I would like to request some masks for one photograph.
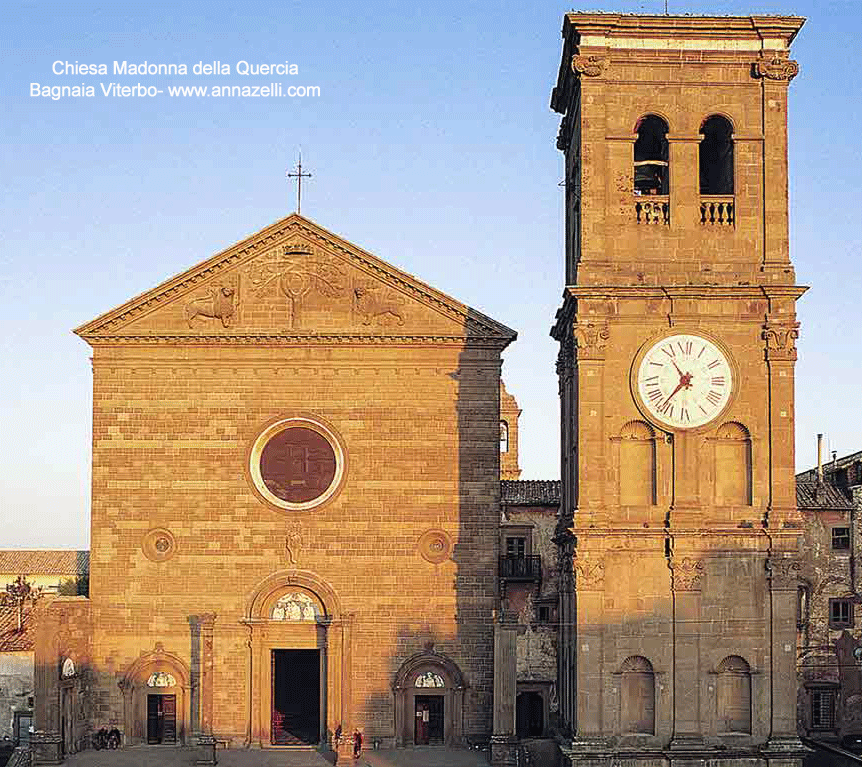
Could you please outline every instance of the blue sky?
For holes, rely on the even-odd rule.
[[[563,285],[561,156],[554,146],[558,120],[547,105],[559,62],[561,17],[569,6],[554,2],[243,2],[207,2],[97,3],[6,3],[0,33],[0,143],[0,226],[0,318],[2,353],[2,547],[88,546],[91,374],[88,348],[70,330],[292,211],[294,191],[283,178],[300,145],[314,178],[304,188],[303,213],[371,252],[518,330],[521,337],[505,354],[504,376],[522,406],[521,453],[525,479],[558,477],[558,418],[554,344],[547,334]],[[669,2],[675,13],[792,13],[809,17],[793,48],[801,73],[792,83],[790,108],[791,248],[800,283],[813,286],[800,303],[801,334],[797,370],[797,449],[800,468],[814,460],[814,434],[820,430],[839,455],[862,448],[856,336],[862,324],[859,266],[862,255],[860,175],[862,95],[856,54],[862,28],[859,2]],[[75,85],[86,83],[254,84],[271,80],[321,87],[319,99],[88,98],[55,100],[30,97],[30,84]],[[240,61],[298,64],[299,75],[269,78],[120,78],[51,74],[53,61],[183,63]],[[664,1],[618,2],[604,10],[661,13]]]

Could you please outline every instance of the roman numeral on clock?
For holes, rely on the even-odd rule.
[[[712,385],[717,386],[725,386],[725,379],[722,375],[717,377],[713,377],[711,380]]]
[[[650,390],[646,393],[651,402],[655,403],[659,401],[663,398],[662,392],[658,388]]]
[[[708,364],[707,366],[710,370],[720,365],[720,360],[714,360]]]
[[[690,418],[687,409],[683,407],[684,408],[681,408],[680,418],[681,422],[690,422]]]
[[[669,402],[670,401],[666,401],[658,407],[658,411],[663,414],[671,418],[673,417],[674,405]]]
[[[682,342],[677,342],[681,352],[685,355],[691,355],[693,343],[691,341],[687,341],[683,347]]]
[[[714,405],[718,405],[721,399],[720,393],[713,390],[711,390],[707,393],[706,398],[710,403]]]

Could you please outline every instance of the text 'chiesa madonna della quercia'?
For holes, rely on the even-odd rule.
[[[295,213],[77,329],[93,351],[93,427],[90,598],[57,598],[45,612],[36,642],[36,762],[79,749],[95,728],[117,726],[126,744],[153,742],[276,748],[308,743],[349,756],[355,730],[386,747],[490,740],[493,764],[513,764],[518,750],[516,716],[518,626],[500,577],[500,355],[516,333]],[[787,95],[797,68],[788,49],[804,20],[794,17],[695,17],[570,13],[563,20],[564,49],[551,107],[563,116],[557,144],[565,156],[565,287],[552,333],[559,344],[562,496],[555,534],[559,587],[555,605],[557,670],[551,694],[558,748],[566,765],[801,765],[802,751],[796,732],[795,614],[800,528],[794,493],[794,384],[797,284],[788,250]]]

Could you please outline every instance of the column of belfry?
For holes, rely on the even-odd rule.
[[[693,765],[800,765],[803,752],[795,729],[795,596],[800,540],[794,497],[793,396],[797,286],[787,244],[787,87],[798,69],[788,50],[804,19],[793,17],[686,17],[572,13],[563,20],[564,49],[551,106],[563,116],[557,144],[566,157],[566,289],[552,332],[560,347],[562,509],[557,534],[561,579],[558,682],[564,765]]]

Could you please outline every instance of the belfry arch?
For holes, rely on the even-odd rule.
[[[432,651],[426,651],[412,656],[404,662],[396,675],[393,685],[395,708],[395,733],[397,746],[432,743],[437,741],[430,733],[428,709],[433,709],[433,714],[442,716],[442,726],[440,734],[440,744],[450,745],[462,743],[463,738],[462,719],[466,684],[462,673],[457,665],[446,655]],[[428,737],[423,735],[423,727]]]
[[[343,732],[352,732],[352,716],[349,710],[350,690],[350,640],[353,617],[343,615],[339,599],[331,586],[313,572],[295,569],[274,573],[257,586],[248,599],[243,623],[249,631],[249,682],[247,743],[264,747],[306,744],[328,749],[337,747],[333,736],[340,726]],[[289,695],[280,691],[289,676],[295,679],[298,672],[309,688],[303,696]]]

